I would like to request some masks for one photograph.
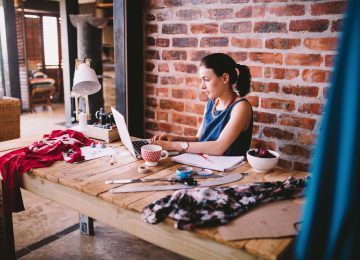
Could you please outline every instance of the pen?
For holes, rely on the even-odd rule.
[[[198,155],[207,160],[208,160],[210,159],[206,156],[208,155],[202,154],[200,154]]]

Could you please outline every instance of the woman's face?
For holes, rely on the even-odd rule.
[[[214,99],[218,97],[224,92],[227,85],[226,83],[228,82],[226,74],[223,76],[218,77],[214,72],[213,69],[210,69],[203,66],[200,66],[199,70],[199,74],[202,81],[201,87],[205,92],[210,99]]]

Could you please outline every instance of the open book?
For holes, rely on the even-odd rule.
[[[206,155],[206,157],[198,154],[186,153],[173,157],[172,158],[173,161],[183,164],[200,167],[201,168],[210,169],[220,171],[226,171],[231,169],[239,165],[244,162],[244,156],[214,156]]]

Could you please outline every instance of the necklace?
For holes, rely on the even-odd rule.
[[[237,97],[238,96],[234,93],[231,100],[230,100],[226,106],[219,114],[219,115],[217,115],[215,114],[216,106],[218,105],[219,101],[219,99],[216,99],[215,103],[212,109],[212,116],[215,117],[219,116],[222,112],[226,110],[227,108],[233,104]]]

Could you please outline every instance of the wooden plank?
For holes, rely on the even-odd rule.
[[[70,208],[81,212],[98,220],[113,226],[147,241],[177,253],[191,258],[204,259],[255,259],[257,258],[241,250],[234,249],[211,240],[203,238],[191,232],[175,230],[171,225],[165,223],[161,223],[157,225],[151,225],[141,221],[139,213],[120,208],[97,197],[95,197],[47,180],[27,173],[23,177],[23,187],[29,191],[52,200]]]
[[[245,248],[250,252],[254,254],[262,257],[266,259],[280,259],[282,255],[286,252],[286,250],[292,243],[293,239],[291,238],[288,238],[284,239],[255,239],[251,240],[246,244]]]

